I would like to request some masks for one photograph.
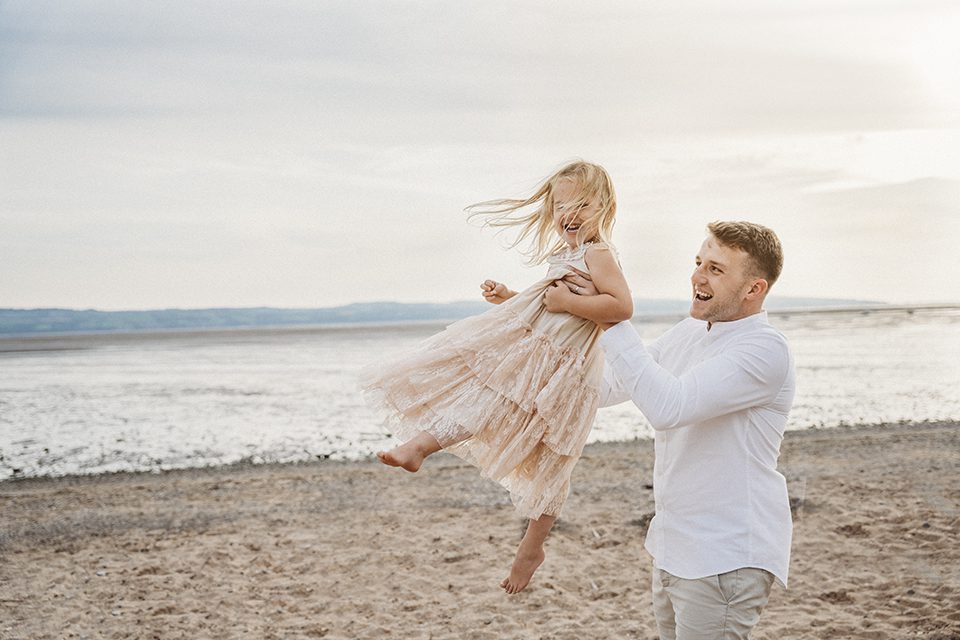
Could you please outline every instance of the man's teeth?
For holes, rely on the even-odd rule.
[[[704,301],[710,300],[713,296],[709,294],[704,293],[698,290],[695,290],[695,297],[697,300]]]

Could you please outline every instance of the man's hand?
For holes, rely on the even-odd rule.
[[[576,298],[576,295],[565,286],[561,286],[560,281],[557,281],[549,286],[544,294],[544,304],[546,309],[551,312],[563,312],[569,310],[568,305],[570,300]]]
[[[572,294],[582,296],[594,296],[599,294],[599,290],[596,287],[589,274],[567,263],[566,267],[570,269],[574,273],[569,274],[560,280]],[[550,311],[566,311],[566,308],[551,309],[551,298],[557,306],[565,305],[571,298],[552,293],[552,289],[548,289],[545,298],[546,308]],[[604,331],[615,325],[614,324],[598,322],[597,325]],[[563,287],[556,287],[560,289]]]
[[[599,294],[598,290],[594,284],[590,275],[567,263],[566,267],[574,272],[567,275],[561,280],[566,285],[569,290],[577,295],[590,296]]]
[[[481,284],[482,294],[485,300],[493,304],[499,304],[516,295],[516,292],[512,291],[502,283],[491,280],[486,280]]]

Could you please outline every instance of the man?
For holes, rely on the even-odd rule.
[[[644,344],[629,321],[609,326],[600,340],[607,357],[602,405],[608,406],[631,398],[655,429],[654,493],[656,510],[644,544],[654,561],[652,584],[654,611],[662,640],[746,638],[757,623],[775,578],[786,587],[792,527],[785,479],[776,469],[779,449],[795,389],[794,364],[785,338],[769,324],[762,303],[782,269],[782,250],[776,235],[764,226],[745,222],[714,222],[699,251],[692,277],[691,315],[649,345]],[[548,292],[546,301],[550,311],[566,310],[577,295],[598,293],[582,271]]]

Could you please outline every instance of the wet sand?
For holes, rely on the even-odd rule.
[[[370,462],[227,468],[174,472],[0,482],[0,639],[76,638],[656,638],[648,581],[650,561],[641,544],[652,510],[652,442],[592,444],[574,474],[574,488],[562,518],[547,543],[547,559],[527,591],[510,598],[496,586],[507,573],[524,525],[503,491],[451,456],[437,455],[416,475]],[[796,514],[789,590],[776,586],[754,638],[899,638],[960,639],[960,428],[956,422],[789,432],[782,448],[781,469],[788,481]]]

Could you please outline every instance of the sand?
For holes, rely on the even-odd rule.
[[[415,475],[370,462],[228,468],[145,474],[0,482],[0,639],[65,638],[656,638],[649,591],[650,560],[641,546],[652,508],[652,443],[638,442],[591,445],[577,468],[565,515],[547,542],[547,560],[526,592],[508,597],[497,586],[507,572],[524,525],[501,490],[452,457],[441,453]],[[785,440],[780,461],[796,508],[790,588],[775,587],[754,638],[901,638],[960,639],[960,430],[955,422],[790,432]]]

